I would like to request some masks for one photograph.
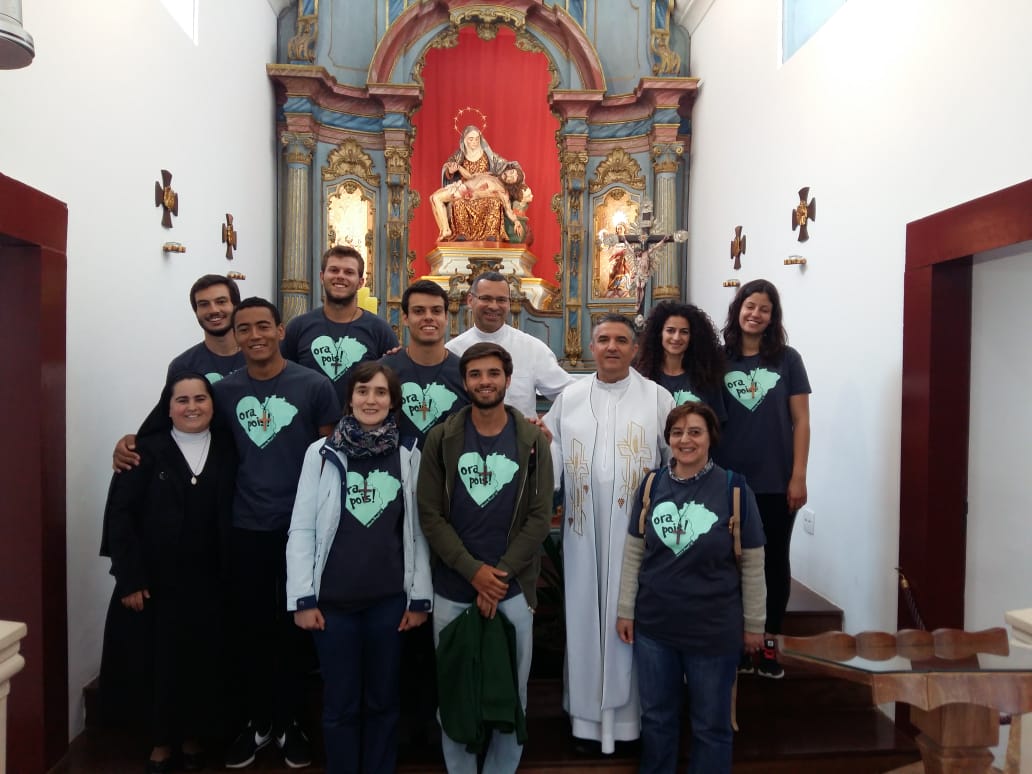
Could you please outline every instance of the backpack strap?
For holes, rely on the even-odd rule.
[[[651,502],[651,491],[657,471],[652,469],[647,475],[644,485],[642,503],[642,508],[639,517],[639,532],[644,539],[646,518]]]
[[[741,477],[729,470],[727,472],[730,510],[732,514],[729,523],[729,529],[733,538],[733,548],[735,560],[740,570],[742,554],[741,533],[741,496],[742,492]]]

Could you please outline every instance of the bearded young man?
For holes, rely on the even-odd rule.
[[[424,447],[417,490],[420,521],[433,555],[434,635],[438,648],[438,664],[462,659],[441,633],[474,605],[482,618],[493,619],[499,614],[514,629],[515,679],[519,701],[525,714],[532,645],[533,609],[537,605],[536,591],[540,546],[549,532],[552,512],[552,467],[545,435],[504,402],[513,367],[509,353],[495,343],[479,343],[466,350],[459,363],[470,403],[429,432]],[[450,737],[451,719],[473,705],[459,695],[461,681],[442,681],[439,687],[444,758],[449,772],[476,771],[477,755],[468,751],[465,741]],[[523,749],[517,733],[495,731],[489,736],[483,770],[492,774],[509,774],[517,770]]]

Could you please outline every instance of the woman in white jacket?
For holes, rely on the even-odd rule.
[[[313,632],[324,682],[323,721],[328,774],[396,771],[401,632],[425,623],[433,601],[427,545],[419,525],[414,496],[420,456],[413,439],[400,439],[395,415],[401,405],[400,382],[389,368],[373,361],[356,366],[350,376],[344,415],[329,438],[314,443],[307,450],[298,487],[287,543],[287,603],[299,627]]]

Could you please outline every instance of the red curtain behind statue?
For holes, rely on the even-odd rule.
[[[527,215],[534,238],[530,251],[538,258],[533,274],[556,285],[554,256],[561,251],[559,226],[551,207],[552,196],[560,191],[558,152],[556,145],[557,120],[548,110],[549,75],[545,55],[520,51],[515,45],[515,33],[503,27],[493,41],[479,40],[473,27],[461,28],[457,48],[428,50],[422,74],[425,88],[423,105],[412,118],[416,133],[412,159],[412,186],[422,199],[411,224],[410,247],[416,254],[414,270],[417,277],[430,272],[425,256],[435,248],[437,232],[428,197],[440,186],[441,165],[458,149],[461,129],[468,124],[481,125],[479,114],[469,110],[456,120],[457,113],[464,108],[474,108],[487,116],[484,137],[497,154],[521,163],[534,196]]]

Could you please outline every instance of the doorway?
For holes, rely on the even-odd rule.
[[[1032,239],[1032,179],[907,224],[904,294],[899,561],[912,586],[917,606],[928,630],[943,627],[963,628],[964,622],[971,348],[972,255]],[[897,624],[900,629],[915,626],[901,592],[897,607]]]

